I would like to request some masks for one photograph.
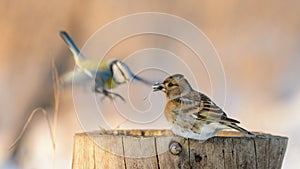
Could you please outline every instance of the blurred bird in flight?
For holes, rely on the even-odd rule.
[[[126,101],[123,97],[117,93],[109,91],[109,90],[118,86],[118,85],[126,83],[134,79],[144,83],[148,85],[152,85],[153,83],[142,78],[134,74],[127,65],[123,62],[117,59],[113,60],[94,60],[88,59],[82,55],[72,39],[65,31],[60,31],[60,35],[65,42],[68,46],[72,53],[75,61],[75,63],[78,69],[74,71],[69,72],[64,75],[62,79],[65,84],[75,83],[76,84],[84,84],[92,79],[95,82],[94,91],[103,94],[111,99],[115,96],[120,98],[121,100]]]
[[[211,137],[215,136],[219,132],[224,129],[232,128],[241,132],[248,135],[255,136],[255,135],[239,126],[238,125],[240,122],[234,119],[229,118],[222,109],[217,106],[214,102],[205,95],[199,92],[194,90],[184,76],[180,74],[176,74],[166,78],[162,83],[156,83],[152,86],[154,91],[160,91],[164,92],[166,100],[166,104],[164,112],[166,118],[169,123],[174,134],[187,138],[204,141]]]

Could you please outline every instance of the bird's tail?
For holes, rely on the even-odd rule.
[[[83,55],[82,55],[72,39],[68,34],[68,33],[64,31],[60,31],[60,35],[61,37],[65,42],[68,46],[70,50],[73,54],[74,59],[77,65],[79,64],[80,60],[81,60],[85,59]]]
[[[243,133],[247,135],[255,136],[256,135],[243,128],[234,123],[226,123],[225,125],[229,126],[230,127]]]

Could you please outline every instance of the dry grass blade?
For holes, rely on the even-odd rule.
[[[39,107],[33,110],[27,120],[19,135],[18,136],[9,148],[10,149],[12,149],[20,140],[24,134],[34,115],[38,112],[42,112],[47,121],[51,138],[52,142],[53,149],[55,150],[55,142],[56,130],[58,114],[60,98],[59,83],[58,75],[56,67],[54,61],[54,59],[52,59],[52,77],[53,81],[54,99],[55,104],[54,111],[53,132],[52,129],[49,117],[48,116],[48,112],[43,108]]]
[[[53,130],[53,138],[54,144],[56,139],[56,137],[55,139],[56,135],[56,131],[58,116],[59,107],[60,99],[59,81],[57,70],[56,68],[54,59],[52,59],[52,75],[53,83],[54,99],[55,105],[54,109],[54,113]]]
[[[20,134],[19,135],[9,148],[10,149],[11,149],[19,142],[31,121],[36,112],[42,112],[47,121],[49,128],[50,133],[52,141],[53,149],[55,149],[55,143],[53,133],[51,127],[50,121],[48,116],[48,112],[44,109],[40,107],[39,107],[35,109],[31,112],[31,113],[24,126]]]

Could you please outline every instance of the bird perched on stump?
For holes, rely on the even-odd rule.
[[[65,31],[60,31],[60,35],[65,42],[68,46],[72,53],[78,70],[69,72],[63,76],[62,80],[65,84],[69,84],[73,81],[75,83],[80,84],[80,83],[84,84],[92,79],[95,82],[94,91],[105,95],[112,99],[114,96],[118,97],[124,101],[124,99],[120,94],[114,93],[108,90],[116,87],[121,84],[131,81],[133,79],[140,81],[148,85],[152,85],[153,83],[146,80],[134,74],[127,65],[123,62],[117,59],[113,60],[94,60],[88,59],[82,55],[72,39]]]
[[[241,132],[248,135],[254,136],[255,135],[239,126],[238,125],[240,122],[234,119],[229,118],[222,109],[215,104],[212,100],[205,95],[199,92],[194,90],[184,76],[180,74],[176,74],[166,78],[162,83],[156,83],[152,86],[154,91],[160,91],[164,92],[166,100],[166,105],[164,110],[164,114],[174,134],[187,138],[204,141],[211,137],[215,136],[219,132],[224,129],[232,128]]]

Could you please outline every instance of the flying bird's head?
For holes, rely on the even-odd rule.
[[[155,83],[152,87],[154,92],[155,91],[163,91],[168,99],[172,99],[180,97],[192,91],[192,89],[189,83],[184,77],[184,76],[180,74],[176,74],[166,78],[162,83]]]
[[[151,85],[154,83],[149,81],[148,80],[141,77],[133,73],[127,64],[119,60],[113,60],[110,64],[110,70],[113,76],[113,79],[116,84],[120,84],[127,83],[133,79],[141,82],[147,85]]]
[[[122,84],[128,82],[133,78],[134,78],[134,75],[130,69],[128,65],[123,62],[119,60],[113,60],[110,64],[110,71],[111,71],[113,75],[113,79],[115,83],[120,84]]]

